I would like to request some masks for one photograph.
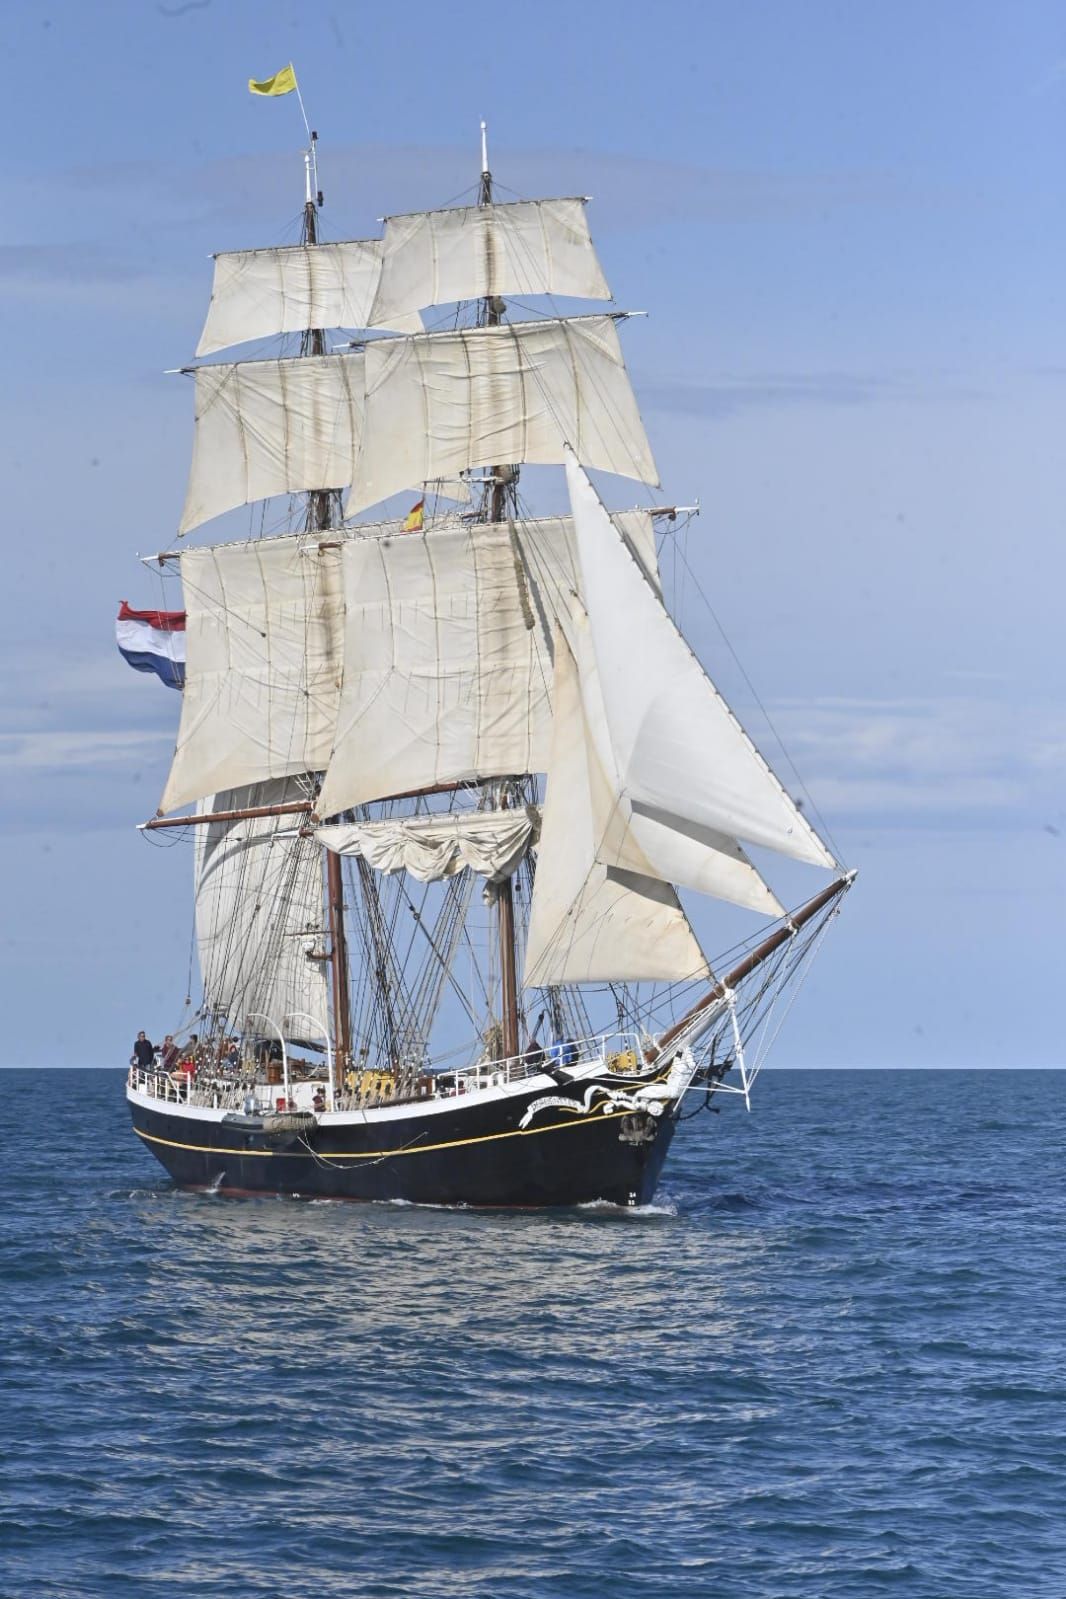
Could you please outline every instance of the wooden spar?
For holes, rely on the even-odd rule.
[[[170,817],[156,817],[140,825],[140,830],[152,830],[161,828],[203,825],[218,822],[230,822],[279,815],[312,813],[310,819],[316,825],[323,820],[313,813],[313,801],[299,801],[279,805]],[[389,800],[402,800],[454,793],[488,780],[476,779],[469,783],[454,783],[435,785],[388,796]]]
[[[341,857],[332,851],[326,850],[327,890],[330,934],[335,1071],[334,1082],[338,1085],[342,1083],[351,1059],[350,1017],[347,944],[344,923],[344,889]]]
[[[342,1083],[351,1061],[351,1024],[348,957],[344,917],[344,882],[341,857],[332,851],[326,850],[326,882],[331,950],[330,954],[334,1047],[334,1090]],[[310,147],[305,156],[306,190],[304,213],[304,242],[310,246],[318,243],[318,196],[312,183],[317,134],[312,133]],[[328,489],[312,491],[308,496],[307,524],[308,530],[325,531],[333,526],[333,496]],[[326,353],[325,331],[315,327],[304,334],[303,354],[322,356]]]
[[[274,805],[205,813],[189,816],[165,817],[158,816],[140,825],[140,830],[153,830],[162,828],[230,822],[275,816],[306,813],[312,809],[312,801],[301,801]]]
[[[518,1057],[520,1044],[513,887],[513,878],[508,877],[497,886],[496,902],[500,961],[502,1053],[505,1059]],[[488,522],[497,523],[504,521],[506,492],[502,467],[498,464],[492,468],[492,482],[488,502]],[[482,122],[482,167],[479,200],[481,206],[491,205],[493,198],[491,174],[488,163],[486,129]],[[483,302],[485,324],[496,327],[501,321],[503,306],[498,298],[490,295]],[[491,285],[493,274],[491,259],[487,264],[486,280]],[[493,248],[491,229],[485,235],[487,251]],[[500,809],[508,806],[507,792],[502,790]]]
[[[459,792],[466,788],[475,786],[489,779],[473,779],[468,782],[459,782],[433,785],[396,794],[381,796],[382,800],[392,801],[434,796]],[[314,815],[311,820],[317,824],[322,822],[322,817]]]
[[[785,923],[753,950],[700,1000],[660,1037],[657,1044],[645,1051],[647,1060],[656,1060],[701,1014],[734,989],[808,922],[850,886],[856,874],[853,870],[831,884],[794,913]]]
[[[308,528],[320,531],[328,529],[332,526],[331,507],[331,494],[329,490],[315,490],[308,495]],[[311,150],[307,156],[307,190],[304,211],[304,242],[309,245],[318,244],[317,206],[311,183]],[[325,333],[322,328],[308,329],[304,336],[304,353],[319,356],[326,355]]]

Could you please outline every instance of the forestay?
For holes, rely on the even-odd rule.
[[[206,365],[195,369],[195,424],[192,466],[180,530],[183,534],[205,521],[239,505],[278,494],[341,488],[350,483],[363,429],[364,354],[354,354]]]
[[[781,785],[714,687],[617,533],[586,475],[571,452],[567,460],[567,473],[591,644],[603,705],[603,714],[620,790],[634,806],[674,826],[692,824],[822,867],[834,867],[834,859]]]
[[[343,631],[340,551],[336,548],[320,548],[315,537],[291,537],[184,551],[181,566],[186,614],[187,660],[181,719],[173,764],[160,808],[164,813],[224,788],[323,768],[331,748],[339,703]]]
[[[445,209],[386,218],[380,285],[372,313],[375,320],[395,327],[397,318],[417,308],[494,296],[542,294],[605,300],[612,298],[592,244],[582,198],[565,198]]]
[[[513,874],[539,835],[539,814],[534,806],[517,811],[460,812],[318,828],[315,835],[319,843],[341,855],[363,857],[374,869],[387,874],[405,871],[424,882],[440,881],[468,868],[491,882],[501,882]]]
[[[244,1030],[249,1013],[258,1013],[250,1027],[264,1030],[263,1015],[293,1036],[315,1039],[329,1019],[326,968],[323,956],[323,890],[321,854],[313,839],[293,834],[292,817],[277,816],[238,822],[205,824],[194,829],[195,919],[206,1014],[234,1032]],[[306,785],[289,779],[219,792],[200,807],[201,813],[286,804],[306,797]]]
[[[653,980],[670,981],[708,977],[708,967],[674,891],[668,884],[640,874],[609,868],[597,861],[597,848],[610,819],[610,783],[601,767],[587,725],[574,658],[563,636],[557,639],[554,682],[555,716],[542,827],[527,940],[524,985],[529,988],[570,983]]]
[[[198,357],[248,341],[314,329],[371,327],[381,277],[382,240],[356,240],[347,242],[306,244],[216,254],[211,299],[205,324],[196,352]],[[397,313],[388,319],[389,328],[413,333],[422,327],[418,315]]]
[[[567,443],[585,465],[657,485],[658,475],[624,364],[614,319],[608,315],[510,324],[373,342],[365,352],[366,405],[361,448],[346,511],[350,516],[412,484],[450,476],[475,466],[506,463],[562,463]]]
[[[342,555],[345,618],[343,679],[334,746],[317,808],[324,817],[358,804],[444,784],[545,769],[550,736],[552,639],[557,616],[569,607],[579,579],[571,519],[558,518],[346,539]],[[620,533],[654,574],[654,538],[649,515],[634,511],[617,517]]]

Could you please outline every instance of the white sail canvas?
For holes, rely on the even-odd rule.
[[[543,768],[550,722],[550,640],[531,605],[529,583],[518,566],[508,527],[504,523],[346,542],[342,554],[345,609],[343,690],[338,711],[335,743],[317,809],[323,817],[369,801],[440,784]]]
[[[373,309],[374,319],[395,327],[397,318],[418,308],[493,296],[543,294],[605,300],[612,297],[591,242],[583,199],[567,198],[451,208],[386,218],[380,286]]]
[[[332,743],[339,702],[343,631],[343,603],[338,549],[319,550],[316,540],[292,538],[186,550],[181,565],[186,611],[186,678],[175,754],[160,809],[165,813],[218,790],[323,768]]]
[[[310,329],[360,329],[372,327],[373,306],[380,286],[383,240],[371,239],[329,243],[302,244],[216,254],[211,301],[196,353],[199,358],[233,345],[283,334],[302,333]],[[388,319],[387,326],[395,331],[412,332],[420,330],[421,320],[415,313],[398,313]]]
[[[566,620],[566,632],[575,659],[586,734],[596,758],[591,767],[598,785],[596,857],[603,866],[635,872],[770,916],[781,915],[782,907],[735,839],[701,823],[645,805],[628,793],[612,740],[602,684],[593,649],[591,627],[586,613],[575,597]]]
[[[616,532],[592,485],[572,452],[565,463],[582,574],[582,589],[610,741],[623,793],[656,815],[696,824],[811,864],[830,868],[836,863],[725,704]]]
[[[603,804],[611,785],[601,770],[585,717],[576,663],[562,635],[557,640],[555,667],[555,714],[546,795],[526,950],[524,981],[526,987],[603,981],[682,980],[708,975],[708,966],[673,890],[667,883],[635,873],[608,869],[597,860],[598,845],[611,819]]]
[[[323,959],[324,898],[321,853],[312,838],[293,836],[292,817],[275,816],[198,826],[194,830],[195,920],[205,1008],[233,1031],[243,1031],[249,1012],[258,1014],[254,1026],[263,1027],[263,1015],[291,1036],[320,1036],[330,1017],[326,965]],[[292,778],[219,792],[199,807],[201,814],[291,803],[305,797],[306,788]],[[286,1019],[294,1018],[294,1025],[286,1030]]]
[[[404,535],[395,527],[346,540],[342,562],[345,607],[343,686],[338,707],[336,735],[319,804],[323,816],[376,799],[452,782],[546,768],[550,734],[553,633],[559,616],[568,612],[581,578],[571,518],[547,518],[503,524],[475,524]],[[619,514],[616,527],[642,564],[656,574],[654,533],[649,515],[638,511]]]
[[[360,452],[346,510],[351,516],[413,483],[453,476],[472,467],[505,463],[562,463],[569,444],[583,464],[657,486],[658,475],[624,364],[614,319],[606,315],[511,324],[375,342],[366,350],[366,405]]]
[[[236,506],[278,494],[342,488],[350,482],[362,435],[364,396],[364,355],[360,353],[266,361],[212,364],[195,369],[195,424],[192,466],[179,532],[184,533]]]
[[[539,834],[540,817],[534,806],[518,810],[495,810],[402,817],[373,822],[318,827],[315,836],[321,845],[341,855],[362,857],[376,870],[389,875],[404,870],[423,882],[440,881],[468,868],[491,882],[501,882],[513,874]]]

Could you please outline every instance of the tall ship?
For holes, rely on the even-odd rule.
[[[652,501],[659,477],[622,356],[621,323],[590,236],[584,198],[502,199],[494,188],[483,129],[480,180],[466,204],[385,218],[378,237],[329,243],[322,239],[315,134],[310,134],[300,242],[216,255],[211,302],[190,375],[196,396],[192,467],[177,540],[145,562],[182,588],[181,610],[119,612],[122,653],[182,691],[174,757],[149,835],[190,844],[202,996],[158,1058],[133,1062],[126,1087],[134,1132],[180,1186],[215,1191],[480,1206],[643,1205],[653,1198],[677,1124],[721,1092],[749,1093],[753,1042],[771,1033],[852,881],[725,702],[670,615],[658,571],[662,535],[684,513],[673,505],[608,511],[589,472],[634,481]],[[712,965],[694,929],[699,895],[744,908],[755,931]],[[788,912],[747,853],[750,846],[828,873]],[[245,536],[207,544],[185,536],[245,505]],[[531,484],[562,514],[538,514],[525,498]],[[260,342],[246,359],[218,357]],[[404,514],[379,519],[399,495]]]

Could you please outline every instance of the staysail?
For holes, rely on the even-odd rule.
[[[605,867],[596,856],[611,814],[610,784],[600,766],[584,712],[576,664],[565,638],[559,633],[555,663],[555,712],[546,796],[527,942],[524,981],[526,988],[601,981],[680,980],[707,976],[708,966],[672,887],[642,874]]]
[[[596,859],[605,867],[633,872],[771,916],[781,915],[782,908],[735,838],[690,818],[644,804],[628,790],[613,743],[588,614],[575,598],[565,628],[575,661],[586,734],[594,750],[598,789]]]
[[[650,976],[688,977],[695,968],[679,928],[675,884],[773,916],[782,909],[739,845],[740,838],[814,865],[833,866],[833,859],[744,733],[682,638],[571,453],[567,470],[582,588],[563,617],[556,644],[555,723],[543,828],[531,911],[525,980],[527,986]],[[650,891],[672,931],[661,933],[647,901]],[[642,898],[635,903],[622,892],[638,886]]]
[[[623,793],[658,818],[699,825],[808,863],[832,869],[836,862],[727,707],[616,532],[589,479],[572,452],[565,462],[582,576],[582,589],[608,733]]]

